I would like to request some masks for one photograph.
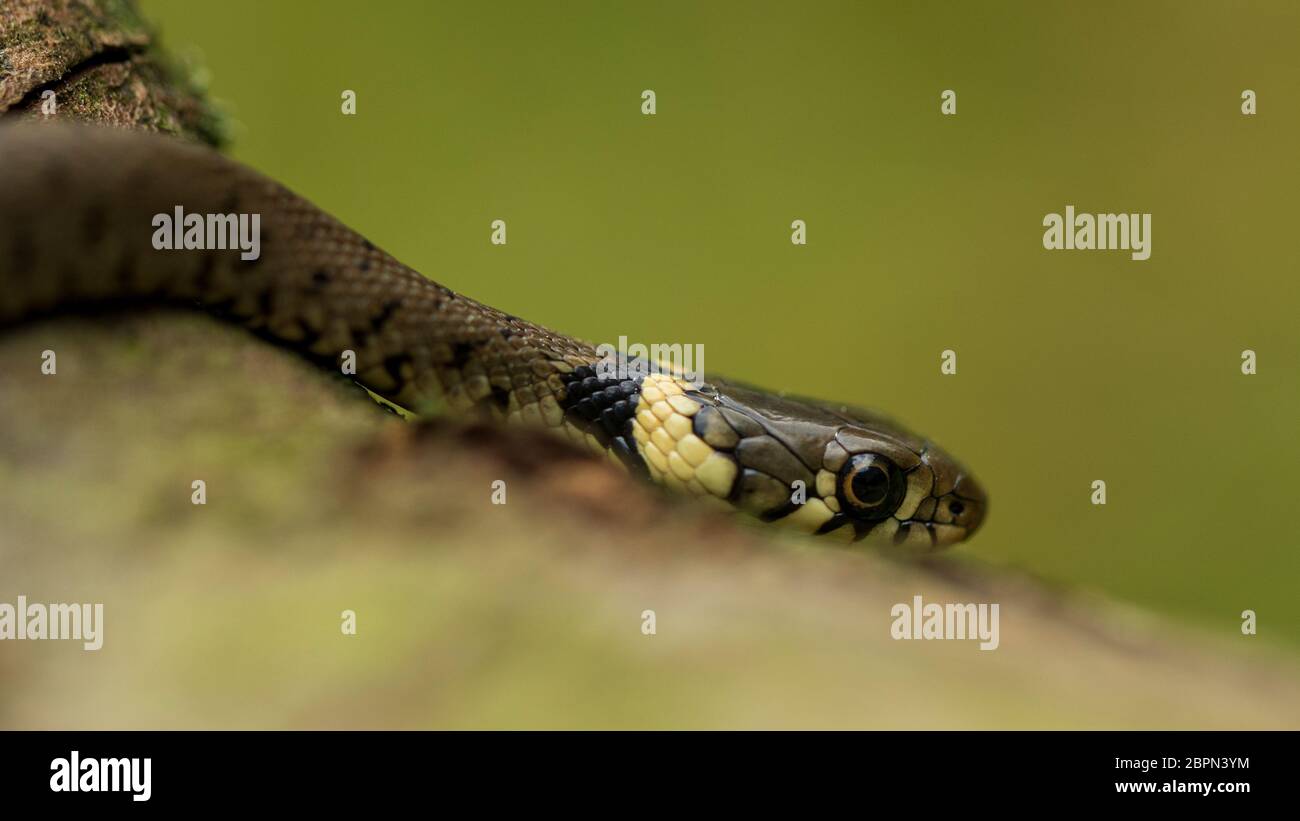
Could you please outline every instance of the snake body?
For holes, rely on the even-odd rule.
[[[0,128],[0,329],[64,311],[162,305],[196,307],[259,332],[337,373],[350,354],[357,383],[416,414],[438,407],[548,428],[578,441],[652,481],[783,524],[844,541],[870,540],[926,550],[967,538],[983,519],[987,504],[983,490],[959,464],[937,447],[875,413],[781,396],[716,379],[697,385],[668,370],[624,379],[607,373],[594,346],[464,297],[410,269],[304,199],[256,172],[204,147],[150,134],[44,123]],[[187,214],[259,214],[260,256],[243,260],[239,248],[157,250],[154,215],[173,213],[178,206]]]

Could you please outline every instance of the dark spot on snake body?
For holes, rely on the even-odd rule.
[[[367,251],[371,251],[375,250],[375,246],[368,239],[362,238],[362,245]]]
[[[623,380],[617,383],[595,376],[592,367],[580,366],[561,377],[566,388],[560,405],[567,410],[573,410],[583,418],[592,421],[600,420],[604,424],[604,411],[613,410],[612,420],[618,423],[619,430],[635,413],[635,399],[639,392],[639,384],[632,380]]]
[[[311,349],[323,337],[321,332],[311,327],[308,322],[299,321],[298,324],[302,330],[302,338],[293,343],[295,346],[305,350]]]
[[[842,513],[836,513],[819,527],[816,532],[817,535],[823,535],[835,530],[849,522],[849,517]]]
[[[402,304],[401,299],[393,298],[385,301],[381,306],[381,312],[373,321],[373,327],[380,328],[389,321],[393,314]]]
[[[363,272],[370,270],[371,264],[369,258],[362,258],[358,264],[358,269]]]
[[[883,521],[864,521],[855,519],[851,521],[855,531],[855,541],[860,540],[867,536],[875,527],[883,523]]]
[[[452,365],[456,368],[461,368],[467,364],[475,349],[475,345],[462,341],[456,343],[453,348],[453,354]]]
[[[312,275],[312,284],[318,289],[323,287],[329,283],[331,278],[329,273],[326,269],[322,268],[316,270]]]
[[[508,408],[510,395],[508,390],[497,385],[491,386],[491,396],[499,408],[504,411]]]
[[[410,358],[408,354],[395,354],[389,356],[384,359],[383,365],[386,371],[398,386],[405,384],[406,379],[402,372],[402,366],[410,362]]]
[[[759,518],[764,522],[771,523],[786,517],[795,511],[799,506],[791,501],[783,506],[761,513]]]

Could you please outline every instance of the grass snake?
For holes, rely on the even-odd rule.
[[[196,307],[249,328],[338,373],[345,350],[355,358],[355,380],[368,390],[417,414],[435,407],[555,430],[662,485],[804,531],[851,543],[861,540],[926,551],[968,538],[986,516],[987,496],[967,471],[941,449],[874,412],[770,393],[713,377],[700,386],[669,371],[622,379],[604,372],[595,347],[462,296],[407,267],[301,197],[211,149],[152,134],[50,123],[0,128],[0,329],[61,312],[167,305]],[[260,256],[243,260],[238,249],[155,250],[153,216],[173,213],[178,205],[188,214],[260,214]]]

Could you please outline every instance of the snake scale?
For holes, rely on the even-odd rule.
[[[801,530],[850,543],[862,540],[926,551],[968,538],[985,517],[987,497],[969,473],[938,447],[875,413],[780,395],[710,377],[703,385],[662,369],[623,379],[597,366],[601,359],[593,346],[469,299],[413,271],[310,203],[280,185],[209,149],[158,135],[73,125],[27,124],[0,129],[0,329],[62,312],[170,305],[196,307],[251,329],[336,372],[350,351],[358,384],[416,414],[433,407],[547,428],[568,436],[653,482]],[[238,249],[157,250],[153,219],[180,206],[186,214],[260,214],[260,256],[245,260]]]

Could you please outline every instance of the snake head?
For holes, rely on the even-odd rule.
[[[931,442],[916,439],[897,426],[876,418],[874,422],[858,421],[840,426],[827,444],[819,477],[819,490],[835,496],[841,513],[854,528],[855,538],[918,549],[942,547],[968,538],[981,524],[988,507],[986,492],[959,463]],[[845,414],[864,415],[862,411],[849,411]]]
[[[643,383],[632,435],[652,477],[664,484],[715,497],[764,520],[846,542],[864,541],[926,552],[969,538],[985,518],[988,502],[983,489],[957,461],[929,441],[919,438],[885,417],[864,410],[772,394],[745,385],[718,381],[695,387],[666,376],[651,376]]]

